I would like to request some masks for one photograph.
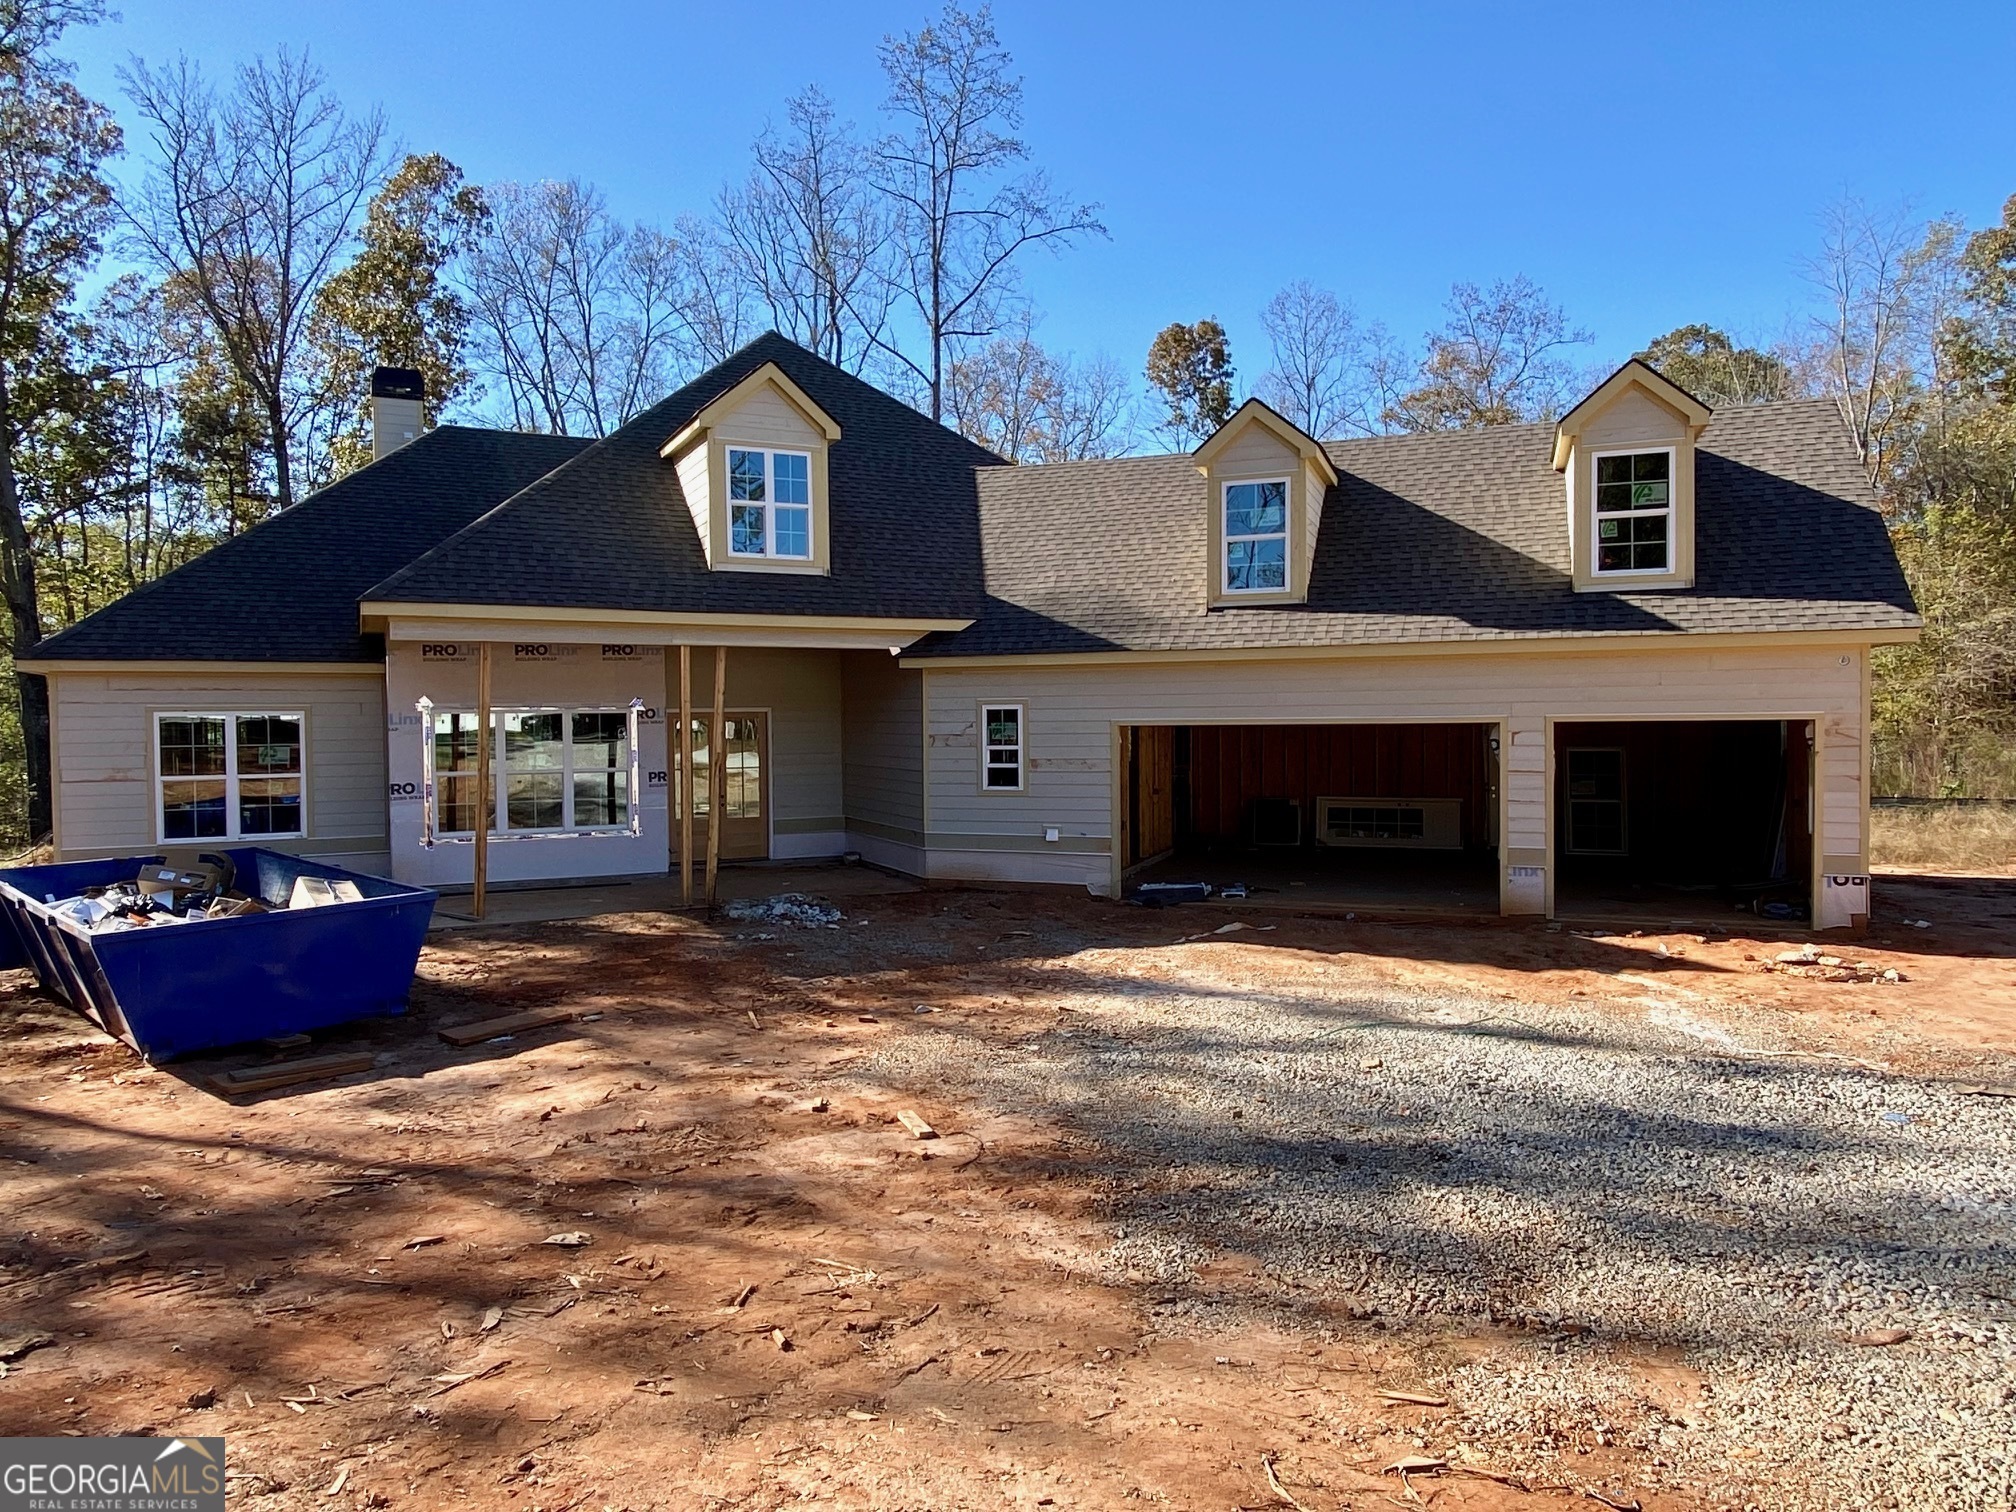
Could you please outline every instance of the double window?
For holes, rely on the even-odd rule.
[[[1224,591],[1228,593],[1275,592],[1287,589],[1288,482],[1284,479],[1223,484]]]
[[[1665,573],[1671,570],[1673,451],[1665,450],[1595,455],[1595,572],[1601,574]]]
[[[499,711],[492,736],[492,811],[499,817],[492,833],[550,833],[622,828],[631,822],[629,714],[622,709]],[[434,718],[435,830],[441,834],[474,834],[477,822],[477,716],[470,712],[436,712]]]
[[[293,713],[165,713],[156,715],[157,831],[161,842],[299,837],[305,833],[303,802],[303,714]]]
[[[1023,786],[1024,764],[1024,740],[1023,711],[1020,705],[983,706],[981,710],[982,740],[981,754],[982,764],[981,779],[984,790],[1019,791]]]
[[[734,556],[803,560],[812,559],[812,516],[810,492],[810,457],[806,453],[727,448],[729,551]]]

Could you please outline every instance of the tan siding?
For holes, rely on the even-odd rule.
[[[841,652],[736,648],[728,653],[728,707],[770,710],[770,769],[772,817],[778,822],[832,821],[835,835],[843,812]],[[711,655],[699,653],[695,660],[707,663],[707,676],[698,679],[711,692]]]
[[[796,407],[773,388],[767,386],[752,395],[729,415],[716,422],[715,435],[725,441],[741,441],[763,446],[811,450],[824,444],[824,437],[813,428]]]
[[[1113,724],[1459,720],[1502,722],[1510,734],[1504,782],[1505,848],[1540,851],[1548,845],[1547,719],[1819,716],[1821,829],[1826,845],[1857,849],[1864,807],[1860,659],[1833,647],[1714,651],[1653,651],[1615,654],[1451,656],[1267,663],[1163,664],[930,671],[928,808],[934,849],[964,847],[975,837],[1029,848],[1036,857],[1055,853],[1041,838],[1046,826],[1060,829],[1060,841],[1111,841]],[[974,726],[982,699],[1023,703],[1030,763],[1025,790],[1016,794],[979,790]]]
[[[59,674],[50,680],[59,711],[55,760],[64,856],[72,858],[144,849],[157,844],[152,765],[154,713],[175,711],[208,712],[302,711],[306,715],[308,839],[287,845],[309,853],[384,852],[387,832],[383,677],[374,670],[351,675],[295,677],[226,671],[215,674]]]
[[[1280,476],[1291,476],[1300,469],[1300,456],[1264,426],[1249,422],[1242,433],[1228,443],[1212,460],[1213,473],[1227,477],[1267,472]]]
[[[846,818],[921,840],[924,824],[924,795],[922,717],[922,672],[904,670],[886,653],[862,652],[843,655],[844,722],[846,742],[844,781]]]
[[[710,496],[709,465],[710,449],[706,444],[690,447],[677,461],[677,472],[684,497],[703,547],[703,553],[711,557],[713,542],[709,524]]]
[[[1641,390],[1635,388],[1626,392],[1584,426],[1580,438],[1580,445],[1591,451],[1652,442],[1668,443],[1684,440],[1686,432],[1686,420]]]

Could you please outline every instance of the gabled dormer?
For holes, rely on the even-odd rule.
[[[1305,603],[1324,497],[1338,476],[1319,443],[1258,399],[1248,399],[1192,456],[1205,481],[1209,516],[1208,601],[1213,607]]]
[[[1692,587],[1694,578],[1695,496],[1695,444],[1713,416],[1710,408],[1634,357],[1563,417],[1558,425],[1553,454],[1553,469],[1565,474],[1573,581],[1576,591],[1619,591]]]
[[[660,448],[660,455],[675,466],[710,569],[823,574],[829,570],[828,450],[841,436],[840,427],[775,362],[766,362],[709,404]]]

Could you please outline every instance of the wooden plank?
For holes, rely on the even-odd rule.
[[[441,1027],[437,1034],[443,1041],[456,1046],[467,1046],[505,1035],[570,1021],[577,1016],[576,1010],[569,1008],[550,1008],[524,1011],[496,1018]]]
[[[338,1077],[372,1069],[378,1057],[368,1051],[308,1058],[265,1066],[243,1068],[212,1077],[213,1085],[227,1095],[270,1090],[298,1083]]]
[[[681,645],[678,649],[678,687],[679,717],[678,732],[674,742],[680,814],[680,885],[682,906],[691,907],[693,891],[692,862],[694,789],[692,762],[691,646]]]
[[[708,729],[710,783],[705,886],[707,903],[711,908],[717,901],[717,879],[721,833],[726,806],[725,713],[726,646],[716,646],[714,659],[712,718]]]
[[[477,919],[485,917],[488,844],[493,796],[490,767],[491,707],[491,646],[487,641],[479,643],[477,673],[477,740],[475,784],[478,795],[474,825],[472,916]]]
[[[897,1114],[898,1121],[918,1140],[928,1140],[938,1138],[937,1132],[923,1117],[912,1110],[904,1109]]]

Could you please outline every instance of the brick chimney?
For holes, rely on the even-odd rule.
[[[372,372],[370,395],[373,461],[378,460],[417,438],[424,427],[424,378],[420,371],[408,368],[378,366]]]

